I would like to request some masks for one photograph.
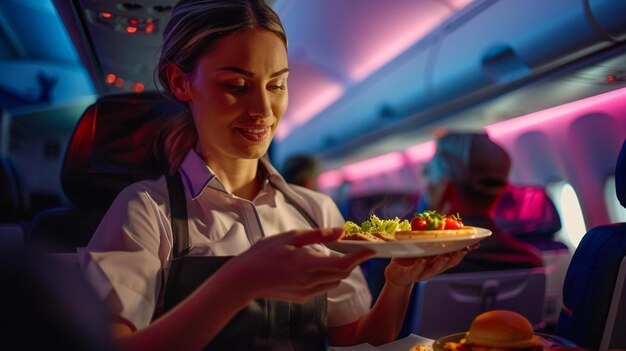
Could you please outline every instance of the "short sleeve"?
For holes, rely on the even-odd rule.
[[[167,254],[171,248],[167,239],[167,226],[164,220],[165,212],[165,201],[156,197],[139,184],[133,184],[119,194],[104,217],[88,245],[78,251],[81,267],[88,280],[113,313],[133,323],[137,329],[142,329],[150,323],[155,310],[162,281],[164,263],[168,259]]]

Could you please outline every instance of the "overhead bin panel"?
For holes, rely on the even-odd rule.
[[[532,76],[581,56],[601,43],[610,44],[606,37],[597,31],[589,19],[583,1],[561,0],[540,0],[506,1],[479,1],[470,8],[452,19],[438,30],[436,35],[440,37],[431,69],[432,73],[431,87],[435,103],[441,103],[472,94],[478,94],[482,88],[505,85]],[[608,17],[610,13],[607,9],[623,0],[598,0],[598,5],[592,7]],[[624,12],[612,16],[624,18]],[[618,26],[610,25],[611,29]]]
[[[412,111],[429,103],[425,85],[425,70],[428,57],[428,45],[423,45],[411,49],[356,86],[349,87],[340,99],[308,122],[305,128],[294,129],[275,149],[274,156],[279,163],[290,154],[319,152],[339,146],[345,142],[386,127],[392,126]]]

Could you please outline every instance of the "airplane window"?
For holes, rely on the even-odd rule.
[[[557,239],[563,242],[571,248],[575,249],[587,230],[578,197],[573,187],[565,181],[550,184],[547,188],[548,195],[551,197],[560,215],[562,223],[562,229],[556,235]]]
[[[610,176],[607,180],[605,187],[604,194],[607,208],[609,216],[611,223],[626,222],[626,209],[620,204],[616,194],[615,185],[615,176]]]

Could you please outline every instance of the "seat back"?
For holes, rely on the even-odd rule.
[[[63,190],[70,202],[70,206],[50,209],[38,214],[33,220],[29,229],[28,239],[50,243],[52,251],[70,252],[86,244],[113,200],[123,188],[138,180],[158,177],[166,172],[167,164],[154,151],[154,140],[158,136],[165,119],[183,111],[183,105],[167,100],[154,92],[142,94],[124,94],[102,97],[85,110],[74,131],[66,152],[61,172],[61,181]]]
[[[467,331],[471,323],[476,316],[486,311],[498,309],[515,311],[525,316],[535,328],[543,327],[544,318],[545,274],[542,268],[481,272],[444,274],[416,284],[414,296],[418,299],[414,304],[414,310],[410,311],[411,319],[409,323],[411,332],[423,336],[434,339],[447,335]]]
[[[621,263],[626,255],[626,223],[616,223],[593,228],[584,235],[572,257],[565,279],[563,287],[563,308],[560,313],[555,333],[571,340],[582,347],[590,349],[598,349],[603,336],[606,323],[611,307],[611,303]],[[626,206],[626,139],[618,158],[615,169],[616,191],[621,204]]]
[[[527,242],[542,250],[550,250],[568,248],[565,244],[554,240],[554,236],[561,228],[561,220],[557,209],[543,187],[537,186],[531,186],[509,185],[499,201],[495,209],[494,219],[500,228],[522,240]]]
[[[30,215],[30,196],[28,188],[20,175],[16,166],[9,156],[9,152],[11,124],[11,116],[1,103],[0,106],[0,247],[19,247],[23,245],[28,219]]]
[[[27,219],[29,215],[30,201],[28,191],[24,183],[18,174],[17,169],[9,157],[0,157],[0,245],[22,246],[24,239],[24,235],[27,225]]]

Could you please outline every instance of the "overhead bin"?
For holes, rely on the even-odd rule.
[[[368,135],[381,135],[374,132],[410,125],[416,127],[421,126],[422,115],[431,117],[423,119],[424,123],[432,120],[433,114],[451,113],[468,105],[517,87],[527,79],[536,78],[574,61],[615,45],[626,32],[626,3],[622,0],[526,0],[522,1],[492,0],[475,0],[402,55],[361,83],[347,89],[343,97],[322,112],[303,129],[288,136],[275,151],[279,162],[287,153],[304,152],[308,153],[335,150],[334,155],[350,153],[338,146],[356,138],[372,141]]]
[[[522,1],[482,1],[474,4],[437,30],[436,35],[440,37],[433,51],[436,55],[433,59],[431,89],[434,104],[438,104],[479,92],[484,88],[504,85],[537,75],[587,54],[604,46],[611,45],[611,41],[603,31],[614,36],[622,35],[626,24],[623,0],[596,0],[582,1],[560,0],[526,0]]]
[[[307,153],[317,152],[331,148],[363,135],[368,134],[375,130],[391,126],[412,111],[428,104],[429,100],[426,92],[425,77],[428,55],[428,45],[419,45],[408,51],[356,86],[351,87],[337,102],[319,113],[316,117],[308,122],[305,128],[297,128],[280,143],[280,148],[275,149],[274,157],[279,164],[289,155],[300,153]],[[301,142],[306,139],[306,143]]]

